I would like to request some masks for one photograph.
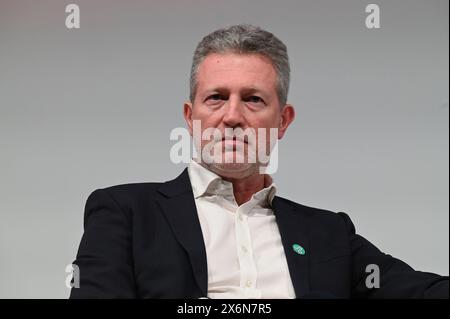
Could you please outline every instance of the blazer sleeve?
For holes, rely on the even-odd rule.
[[[72,288],[70,298],[136,298],[136,288],[133,271],[131,231],[132,227],[130,217],[126,215],[114,198],[106,189],[100,189],[93,192],[89,197],[86,203],[84,221],[84,232],[74,264],[79,267],[79,288]]]
[[[338,213],[343,219],[347,229],[350,242],[352,258],[352,298],[449,298],[449,280],[448,276],[442,276],[431,273],[416,271],[407,264],[402,261],[382,252],[367,240],[355,232],[355,228],[349,216],[344,213]],[[378,266],[380,278],[378,288],[368,288],[366,284],[366,280],[371,273],[371,271],[366,272],[366,267],[371,264]]]

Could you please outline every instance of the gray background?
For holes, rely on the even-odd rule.
[[[293,71],[289,101],[296,106],[297,118],[280,145],[280,168],[274,176],[283,196],[307,205],[348,213],[356,225],[357,231],[385,251],[405,261],[417,269],[445,274],[449,273],[449,212],[448,23],[448,1],[361,1],[260,1],[87,1],[75,0],[81,10],[81,29],[68,31],[65,26],[65,7],[70,1],[0,1],[0,298],[66,298],[70,292],[65,286],[65,267],[74,260],[82,233],[83,211],[86,198],[94,189],[120,183],[167,180],[177,176],[184,166],[169,162],[169,133],[174,127],[183,126],[182,105],[188,95],[188,75],[193,49],[203,35],[225,25],[245,22],[259,25],[278,35],[288,46]],[[365,26],[365,6],[372,2],[381,6],[381,30],[368,30]]]

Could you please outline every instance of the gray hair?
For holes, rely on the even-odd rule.
[[[194,53],[190,76],[190,99],[193,103],[197,87],[197,77],[199,66],[206,56],[213,53],[219,53],[260,54],[268,58],[272,63],[277,75],[277,85],[276,89],[281,108],[286,104],[289,87],[290,77],[290,68],[286,45],[270,32],[264,30],[259,27],[247,24],[238,24],[219,29],[205,36],[197,46]]]

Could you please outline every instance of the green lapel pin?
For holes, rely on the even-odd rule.
[[[305,249],[300,245],[298,244],[293,244],[293,249],[297,254],[301,255],[305,255],[306,253]]]

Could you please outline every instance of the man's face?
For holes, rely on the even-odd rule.
[[[219,175],[232,178],[241,177],[255,173],[260,164],[256,163],[250,163],[247,158],[249,148],[254,147],[258,155],[258,132],[264,129],[266,133],[266,145],[267,153],[270,152],[270,141],[269,128],[278,128],[277,139],[282,138],[288,126],[294,118],[294,109],[291,105],[280,106],[276,88],[277,80],[276,72],[270,60],[262,55],[252,54],[240,54],[229,53],[225,54],[209,54],[200,65],[197,75],[197,89],[193,104],[188,102],[184,106],[184,115],[189,127],[192,137],[193,131],[193,120],[200,120],[202,133],[209,128],[217,128],[225,138],[225,128],[242,129],[253,128],[256,134],[256,143],[224,140],[213,141],[223,150],[223,156],[231,156],[235,159],[244,154],[244,163],[225,163],[225,159],[218,163],[214,163],[208,166]],[[201,145],[202,150],[211,140],[202,140]],[[245,152],[239,152],[242,148]]]

